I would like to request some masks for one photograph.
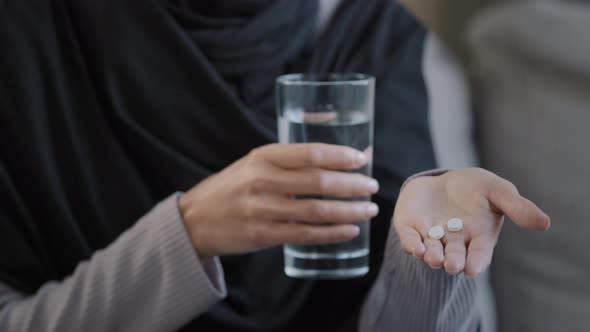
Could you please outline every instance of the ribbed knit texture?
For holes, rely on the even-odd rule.
[[[202,265],[184,227],[177,206],[177,195],[173,195],[158,205],[106,249],[95,253],[90,260],[79,265],[73,275],[62,282],[47,283],[33,296],[15,300],[15,294],[7,294],[5,298],[12,297],[0,311],[0,331],[62,332],[73,331],[91,332],[96,331],[174,331],[204,311],[226,295],[221,266],[216,258]],[[0,306],[3,301],[0,293]]]
[[[432,332],[446,332],[475,331],[480,319],[475,303],[476,291],[476,284],[474,279],[470,279],[461,274],[453,276],[442,270],[434,270],[428,267],[424,263],[405,252],[401,246],[399,238],[392,225],[391,231],[387,240],[385,258],[378,277],[369,294],[362,309],[359,331],[364,332],[395,331]],[[435,176],[443,174],[448,170],[431,170],[414,175],[407,180],[402,188],[412,179],[422,176]]]
[[[434,170],[429,170],[415,174],[408,178],[403,184],[400,190],[400,193],[410,181],[418,177],[429,176],[438,176],[443,174],[449,171],[450,170],[444,169],[432,169]]]
[[[475,303],[476,285],[474,279],[469,279],[462,274],[451,276],[443,270],[434,270],[426,266],[419,260],[408,254],[401,248],[397,234],[393,231],[389,237],[386,249],[386,255],[378,278],[368,296],[364,305],[361,316],[359,331],[375,332],[384,331],[446,332],[475,331],[480,318]]]

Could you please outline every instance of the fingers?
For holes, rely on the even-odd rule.
[[[256,149],[252,152],[254,156],[258,156],[278,167],[289,169],[306,168],[311,167],[338,170],[345,170],[356,169],[361,167],[368,163],[368,156],[364,153],[350,147],[317,143],[307,143],[303,144],[273,144],[264,146]]]
[[[437,269],[441,268],[443,266],[444,258],[444,249],[440,240],[434,240],[429,238],[428,233],[429,228],[433,226],[431,222],[427,222],[423,220],[414,220],[413,222],[410,220],[398,220],[394,224],[399,237],[402,248],[407,252],[418,258],[421,258],[425,264],[432,268]]]
[[[425,224],[420,227],[420,231],[409,225],[396,225],[396,231],[400,239],[400,243],[403,249],[410,254],[418,258],[422,258],[425,264],[435,269],[443,267],[449,274],[456,274],[461,272],[465,269],[466,255],[465,237],[463,233],[457,233],[447,232],[442,240],[436,240],[428,238],[428,232],[429,226]]]
[[[514,223],[523,228],[530,230],[537,230],[542,231],[547,230],[550,226],[550,218],[533,203],[524,197],[520,196],[515,186],[508,181],[496,176],[491,185],[488,194],[488,199],[492,205],[508,216]]]
[[[257,206],[251,206],[249,216],[253,219],[278,220],[288,220],[309,222],[316,223],[351,223],[365,221],[369,220],[378,214],[379,208],[375,203],[370,202],[348,201],[325,200],[315,199],[292,199],[284,197],[277,197],[269,196],[257,200],[251,204]]]
[[[444,263],[444,267],[447,272],[451,274],[455,274],[459,273],[463,271],[465,267],[467,250],[466,248],[464,235],[460,234],[456,234],[450,233],[445,236],[444,243],[444,252],[445,256]]]
[[[426,246],[422,243],[422,238],[417,230],[412,227],[408,226],[399,226],[401,227],[396,227],[396,231],[399,237],[402,248],[408,253],[418,258],[423,258],[426,251]]]
[[[369,196],[377,192],[379,188],[378,182],[370,177],[357,173],[353,173],[323,170],[317,169],[307,169],[295,171],[278,169],[269,174],[263,174],[256,185],[260,191],[271,192],[294,195],[320,195],[334,197],[362,197]]]
[[[444,251],[443,246],[440,240],[435,240],[427,238],[424,242],[426,249],[423,260],[424,260],[424,263],[434,269],[438,269],[443,266],[444,258]]]
[[[265,236],[268,240],[267,245],[280,244],[286,243],[293,244],[326,244],[342,242],[351,240],[358,236],[360,232],[359,227],[354,225],[314,225],[294,223],[289,223],[277,222],[268,227]]]
[[[481,273],[490,265],[496,241],[494,237],[482,235],[472,239],[469,245],[464,273],[468,276],[475,277]]]

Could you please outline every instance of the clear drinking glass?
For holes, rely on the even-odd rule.
[[[375,80],[371,76],[353,73],[334,73],[330,74],[292,74],[279,77],[276,83],[279,143],[305,143],[316,142],[349,146],[366,153],[370,161],[366,166],[352,171],[371,176],[372,170],[373,121],[374,111],[374,94]],[[312,245],[284,245],[285,274],[292,277],[314,279],[340,279],[357,277],[366,274],[369,269],[369,222],[359,220],[360,233],[358,237],[350,241],[336,244]],[[353,197],[345,199],[339,198],[305,196],[298,199],[315,198],[335,200],[368,201],[370,197]]]

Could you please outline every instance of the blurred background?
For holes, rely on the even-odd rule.
[[[440,76],[452,70],[452,84],[440,84],[431,88],[432,102],[445,104],[432,119],[433,135],[443,138],[438,150],[442,167],[459,167],[479,164],[514,182],[521,192],[536,202],[552,217],[552,229],[546,233],[526,233],[507,223],[497,247],[488,282],[484,279],[480,288],[482,310],[485,314],[483,331],[590,331],[590,240],[590,211],[586,208],[590,181],[590,157],[585,149],[590,144],[590,5],[588,1],[579,1],[405,0],[405,4],[433,31],[429,48],[439,63],[433,76]]]

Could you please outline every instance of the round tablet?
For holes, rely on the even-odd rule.
[[[444,236],[445,232],[443,227],[439,226],[433,226],[435,227],[431,227],[428,232],[429,237],[434,240],[439,240]]]
[[[462,230],[463,226],[463,221],[459,218],[453,218],[447,221],[447,227],[449,231],[454,232],[458,232]]]

